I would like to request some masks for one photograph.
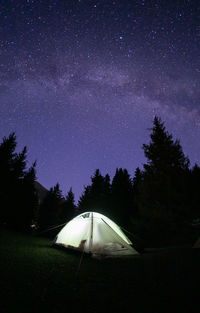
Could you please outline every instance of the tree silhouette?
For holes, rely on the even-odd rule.
[[[50,188],[50,189],[43,201],[43,202],[40,207],[38,223],[40,230],[43,230],[59,224],[60,220],[59,218],[61,213],[61,207],[64,199],[63,199],[59,184],[57,183],[54,187]]]
[[[78,205],[81,212],[88,210],[91,211],[96,211],[101,213],[105,213],[109,211],[110,195],[110,178],[108,174],[106,174],[104,178],[101,174],[98,168],[94,174],[91,178],[91,185],[84,187],[84,191],[79,200]]]
[[[196,164],[195,164],[191,171],[191,173],[189,182],[188,186],[190,197],[190,205],[191,219],[200,218],[200,196],[200,167]]]
[[[20,205],[16,211],[17,212],[17,216],[21,216],[18,220],[18,225],[20,229],[25,229],[30,227],[31,223],[35,221],[36,217],[38,201],[37,193],[36,192],[34,183],[36,179],[35,169],[36,165],[36,163],[34,163],[31,167],[25,174],[23,179],[21,183],[21,198]],[[20,189],[18,192],[19,192],[20,195]]]
[[[2,142],[0,145],[0,173],[1,177],[0,184],[0,205],[1,209],[0,214],[0,218],[1,222],[16,228],[25,230],[29,229],[37,206],[37,201],[34,184],[35,180],[35,168],[36,164],[34,163],[30,169],[26,170],[27,147],[24,147],[21,153],[16,153],[15,150],[17,145],[15,133],[11,133],[8,138],[4,137]]]
[[[82,212],[89,210],[91,210],[91,186],[87,185],[89,186],[84,186],[84,190],[82,194],[79,199],[78,204],[79,211]]]
[[[111,190],[111,207],[113,218],[117,221],[122,225],[126,226],[127,225],[131,215],[133,207],[133,197],[132,182],[129,174],[127,170],[128,169],[117,168],[114,176],[112,181]]]
[[[139,167],[137,167],[134,174],[133,183],[133,207],[132,216],[135,216],[139,214],[139,210],[138,203],[139,196],[140,190],[139,192],[139,187],[141,183],[143,178],[143,174]]]
[[[72,188],[71,187],[67,194],[66,198],[62,205],[61,212],[60,217],[59,215],[60,223],[62,223],[66,222],[70,220],[75,216],[76,212],[76,208],[74,194],[72,190]]]
[[[187,216],[188,204],[188,194],[186,186],[189,173],[189,159],[184,154],[181,146],[178,140],[173,140],[172,135],[167,132],[163,122],[157,117],[154,118],[152,131],[150,135],[151,140],[149,144],[144,144],[143,149],[148,162],[144,166],[144,170],[142,174],[143,178],[140,184],[138,201],[137,202],[141,215],[151,220],[175,221],[183,219]]]

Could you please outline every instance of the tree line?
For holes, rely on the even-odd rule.
[[[200,217],[199,207],[200,175],[200,167],[196,164],[191,168],[189,158],[184,155],[180,142],[176,140],[169,134],[160,118],[155,117],[150,135],[150,141],[142,147],[147,161],[141,170],[138,166],[132,177],[126,169],[117,168],[112,181],[108,173],[104,177],[98,168],[91,177],[91,183],[84,187],[84,191],[80,197],[77,205],[75,205],[74,195],[71,188],[65,197],[63,196],[58,183],[49,190],[43,201],[39,204],[37,191],[35,187],[36,176],[35,172],[36,162],[27,170],[27,151],[26,146],[21,153],[16,153],[16,137],[13,132],[8,138],[4,138],[0,146],[0,169],[1,177],[0,188],[1,222],[20,229],[28,229],[32,225],[36,225],[41,230],[66,222],[76,215],[85,211],[96,211],[106,215],[128,230],[136,232],[141,236],[146,232],[169,235],[169,230],[173,233],[178,225],[191,221]]]

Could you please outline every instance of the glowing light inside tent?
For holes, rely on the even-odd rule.
[[[82,240],[87,240],[87,239],[89,235],[90,227],[89,228],[90,221],[89,219],[85,219],[77,218],[79,219],[74,219],[67,224],[61,231],[58,235],[57,242],[57,243],[61,242],[67,245],[68,246],[78,247],[80,244],[80,238],[82,238]]]
[[[138,253],[130,246],[131,242],[122,231],[119,226],[109,219],[101,214],[94,212],[86,212],[76,217],[66,224],[57,236],[56,243],[64,246],[86,251],[87,252],[90,252],[94,255],[110,255],[114,256],[125,255],[132,255]]]

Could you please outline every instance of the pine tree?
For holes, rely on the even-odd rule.
[[[135,216],[139,214],[138,200],[139,198],[139,187],[143,179],[143,174],[139,167],[137,167],[134,174],[133,183],[133,207],[132,216]]]
[[[4,137],[2,142],[0,146],[0,177],[1,175],[0,184],[0,188],[1,214],[0,214],[2,223],[3,222],[4,222],[8,223],[11,204],[11,199],[10,194],[12,194],[16,182],[12,179],[13,161],[16,155],[15,153],[16,143],[16,137],[14,133],[11,133],[8,138]]]
[[[91,186],[84,186],[84,190],[82,194],[79,199],[78,204],[79,211],[82,212],[91,210]]]
[[[111,187],[110,178],[109,174],[106,174],[104,178],[103,191],[103,206],[105,209],[105,214],[109,215],[110,214],[109,210],[110,212],[111,202]]]
[[[58,225],[60,221],[59,217],[61,213],[61,208],[63,201],[62,192],[61,192],[59,184],[58,183],[53,187],[51,187],[44,200],[40,207],[38,222],[39,228],[42,229],[46,229],[55,225]]]
[[[173,141],[172,135],[167,132],[163,123],[160,118],[156,117],[154,119],[152,131],[151,136],[150,134],[151,141],[149,145],[143,144],[144,153],[147,159],[147,164],[144,165],[144,169],[147,171],[155,170],[159,171],[162,170],[167,171],[170,169],[174,168],[178,170],[187,170],[189,166],[189,160],[184,154],[181,146],[178,140]]]
[[[91,185],[84,187],[84,191],[79,200],[78,204],[80,211],[96,211],[105,214],[109,211],[110,183],[110,178],[108,174],[106,174],[104,178],[101,174],[98,168],[94,174],[91,178]]]
[[[35,197],[31,197],[31,194],[34,194],[35,168],[35,163],[31,168],[27,170],[26,169],[27,148],[25,146],[20,154],[15,152],[17,144],[15,133],[11,133],[8,138],[4,137],[2,142],[0,145],[0,173],[1,177],[0,184],[0,220],[4,223],[13,227],[24,230],[25,229],[29,229],[34,213],[32,212],[36,209],[37,203]],[[29,193],[29,197],[27,196]]]
[[[193,168],[191,170],[189,183],[188,190],[189,188],[190,200],[190,204],[191,220],[193,219],[200,218],[200,168],[196,163]]]
[[[70,188],[67,194],[65,201],[63,202],[60,217],[60,223],[62,223],[66,222],[70,220],[75,216],[76,212],[76,208],[74,194],[72,190],[72,188]]]
[[[138,204],[141,215],[151,220],[175,221],[186,218],[187,212],[187,192],[186,183],[189,172],[189,159],[184,154],[181,146],[178,140],[173,140],[172,135],[167,132],[164,125],[158,117],[154,118],[152,131],[150,136],[151,140],[149,144],[144,144],[143,149],[148,162],[144,164],[143,179],[141,184],[140,182],[140,195],[138,200]]]
[[[19,195],[21,192],[20,206],[17,211],[17,215],[15,221],[19,229],[29,230],[31,224],[35,221],[38,207],[38,199],[37,194],[35,188],[36,173],[35,172],[36,162],[34,162],[34,163],[31,167],[25,174],[21,184],[21,190],[19,190]]]
[[[112,181],[111,190],[111,207],[113,218],[117,221],[122,225],[126,226],[128,224],[133,207],[133,201],[132,182],[130,176],[127,170],[128,169],[117,168],[114,176]]]

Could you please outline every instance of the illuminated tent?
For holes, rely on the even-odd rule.
[[[94,212],[87,212],[82,214],[81,214],[69,221],[58,234],[56,238],[55,244],[74,249],[90,253],[94,256],[117,256],[134,255],[139,253],[135,249],[131,247],[132,243],[122,231],[119,226],[112,221],[108,218],[101,214]]]

